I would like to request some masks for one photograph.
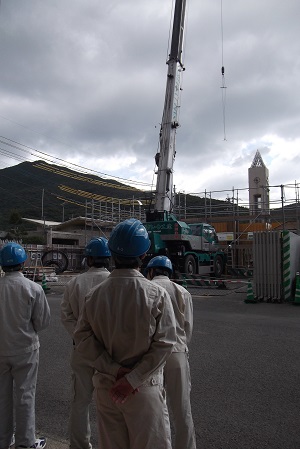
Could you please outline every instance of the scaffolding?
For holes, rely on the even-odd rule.
[[[266,186],[264,187],[269,189],[270,203],[270,208],[268,212],[255,208],[253,204],[249,204],[248,196],[249,188],[232,189],[228,190],[207,191],[189,194],[179,192],[176,196],[177,200],[174,209],[174,213],[178,219],[183,219],[188,222],[202,221],[211,223],[224,222],[262,222],[269,223],[271,228],[290,228],[289,223],[293,222],[294,231],[300,232],[299,216],[300,212],[299,192],[300,184],[296,182],[293,184]],[[198,198],[198,202],[190,200],[192,196]],[[251,209],[256,211],[250,214]]]

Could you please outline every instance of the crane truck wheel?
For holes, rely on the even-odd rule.
[[[192,255],[188,255],[185,257],[184,264],[184,273],[191,275],[196,274],[196,263],[195,259]]]
[[[215,257],[214,264],[214,276],[217,278],[221,277],[223,273],[224,267],[224,265],[222,257],[218,255],[218,256]]]

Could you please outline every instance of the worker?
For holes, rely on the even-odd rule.
[[[63,324],[73,341],[73,335],[86,296],[89,291],[108,277],[109,273],[108,269],[110,262],[111,255],[108,246],[108,242],[106,238],[100,237],[91,240],[85,248],[86,261],[89,268],[87,271],[75,277],[66,285],[63,298],[61,305],[61,319]],[[90,442],[91,432],[89,414],[89,409],[92,399],[94,389],[92,381],[94,370],[92,366],[81,356],[73,345],[70,364],[72,371],[72,394],[69,427],[70,449],[90,449],[92,446]]]
[[[169,294],[171,299],[175,315],[176,323],[176,334],[177,340],[171,355],[167,360],[164,370],[164,380],[170,416],[173,420],[175,433],[174,444],[174,449],[196,449],[195,433],[190,402],[190,394],[191,388],[190,371],[188,359],[188,345],[191,339],[193,326],[193,309],[192,298],[189,292],[183,287],[173,282],[170,278],[172,274],[172,264],[169,258],[165,256],[156,256],[149,261],[146,269],[147,277],[157,284],[165,288]]]
[[[163,385],[163,366],[176,341],[174,313],[169,295],[163,288],[148,280],[140,273],[140,267],[150,245],[148,234],[141,222],[135,219],[129,219],[120,223],[113,229],[108,243],[115,266],[110,276],[87,296],[81,317],[75,332],[75,342],[78,346],[78,350],[90,358],[97,370],[94,379],[99,437],[99,449],[171,449],[170,426]]]
[[[0,252],[0,264],[5,274],[0,280],[0,418],[0,447],[7,449],[13,440],[14,424],[14,413],[16,426],[15,435],[15,448],[35,448],[42,449],[47,445],[44,437],[36,438],[35,429],[35,398],[39,360],[39,341],[38,332],[46,328],[50,322],[50,309],[44,292],[41,286],[25,277],[22,271],[27,256],[24,248],[17,243],[11,242],[3,246]]]

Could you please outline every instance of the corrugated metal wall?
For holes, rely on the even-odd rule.
[[[254,293],[257,298],[261,300],[274,301],[279,301],[284,300],[282,280],[283,282],[282,271],[281,232],[269,231],[267,232],[254,232],[253,237],[253,260],[254,270],[253,283]]]
[[[282,231],[253,232],[253,263],[254,267],[253,278],[253,287],[255,296],[260,300],[283,301],[293,301],[295,292],[295,283],[296,273],[300,271],[300,236],[293,232],[286,230]]]

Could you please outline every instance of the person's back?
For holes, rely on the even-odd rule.
[[[170,280],[166,275],[157,275],[151,280],[160,285],[169,293],[171,299],[176,321],[176,338],[177,342],[172,352],[184,352],[188,351],[188,345],[192,337],[193,323],[193,306],[191,294],[183,287]]]
[[[89,269],[85,272],[75,277],[66,285],[63,298],[61,305],[61,321],[72,339],[87,293],[106,279],[109,275],[108,269],[110,258],[110,253],[107,243],[107,239],[102,237],[93,239],[89,242],[85,248],[85,254]],[[92,379],[94,373],[94,369],[76,349],[73,344],[70,363],[72,370],[72,375],[71,388],[72,392],[70,417],[69,421],[70,449],[89,449],[92,447],[90,442],[91,432],[89,414],[89,408],[92,401],[92,397],[94,389]]]
[[[0,401],[1,405],[0,412],[0,447],[8,447],[12,439],[14,428],[14,413],[16,421],[15,448],[44,448],[46,444],[46,439],[42,437],[37,439],[35,433],[35,397],[39,358],[39,344],[38,332],[46,328],[50,322],[50,309],[44,292],[41,286],[24,277],[21,271],[27,257],[24,248],[20,245],[12,242],[4,246],[0,252],[0,260],[5,276],[0,278]]]
[[[89,356],[97,370],[94,379],[96,398],[99,435],[99,449],[114,449],[118,448],[135,449],[171,449],[169,422],[163,387],[163,365],[170,354],[175,343],[175,320],[170,297],[164,289],[147,280],[139,271],[140,260],[148,249],[150,244],[146,228],[137,220],[126,220],[115,228],[109,240],[109,244],[116,267],[109,277],[88,295],[84,306],[81,318],[75,333],[75,340],[79,351]]]
[[[114,270],[106,280],[88,295],[85,307],[85,317],[92,326],[93,332],[98,340],[102,342],[114,361],[123,366],[132,368],[148,350],[157,330],[157,323],[165,327],[172,323],[168,315],[163,316],[163,308],[170,309],[171,305],[170,300],[163,289],[146,279],[137,269],[129,268],[123,268]],[[138,383],[144,380],[141,369]]]
[[[96,286],[106,279],[109,275],[107,268],[96,268],[92,266],[85,272],[80,274],[69,281],[65,288],[63,298],[61,305],[61,320],[72,339],[85,299],[86,295]]]
[[[167,396],[167,403],[173,419],[175,432],[174,445],[174,449],[196,449],[196,443],[195,434],[190,402],[190,394],[191,388],[190,371],[188,359],[188,345],[191,339],[193,327],[193,306],[191,294],[183,287],[171,281],[170,277],[172,273],[172,262],[165,256],[156,256],[148,263],[147,267],[148,277],[155,283],[163,287],[169,294],[171,299],[176,321],[176,344],[173,348],[171,356],[167,360],[164,370],[165,385]]]
[[[49,309],[48,304],[45,300],[41,286],[26,278],[19,270],[15,272],[7,272],[4,277],[0,277],[0,311],[0,339],[1,343],[0,348],[0,356],[12,356],[33,350],[39,348],[39,340],[37,332],[46,328],[49,324]]]

